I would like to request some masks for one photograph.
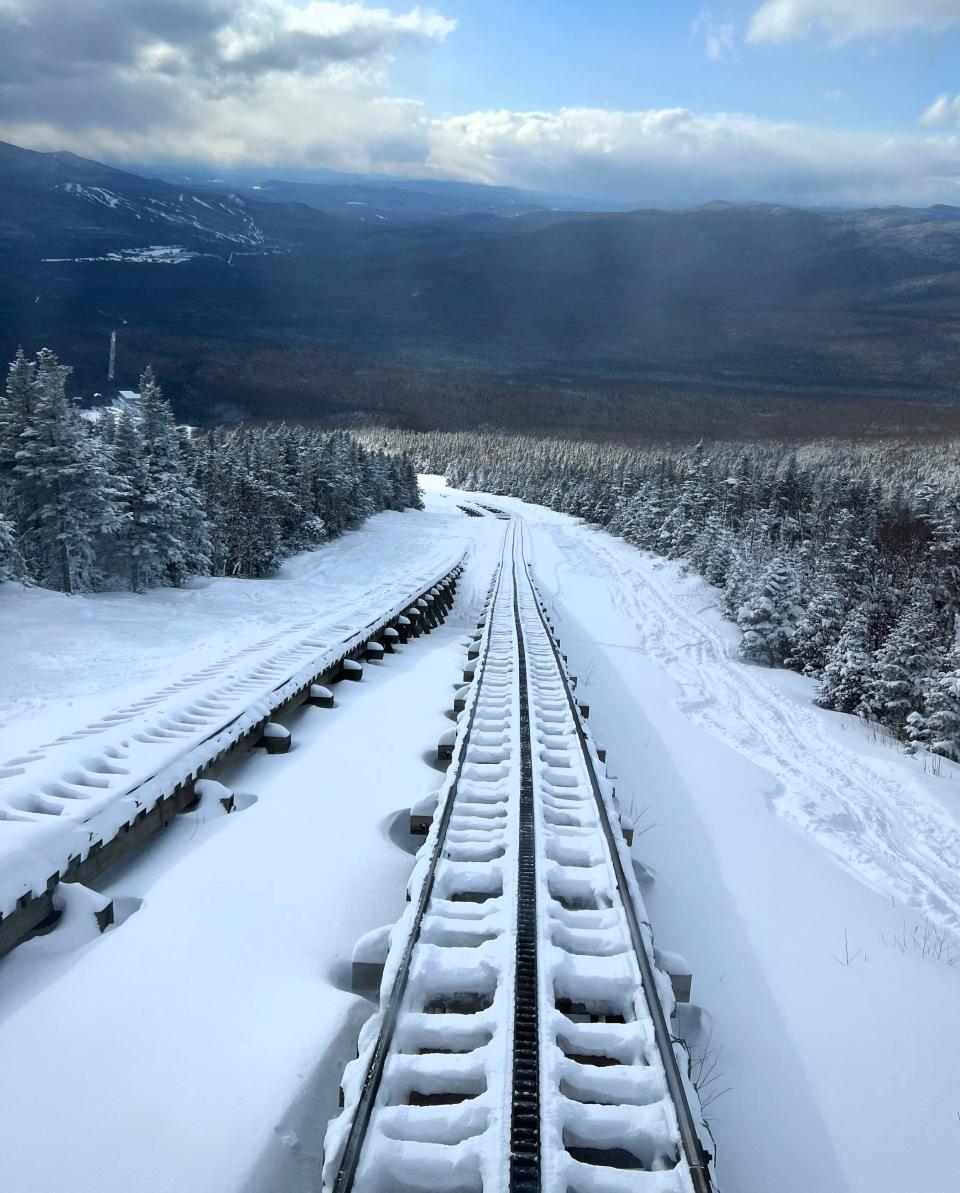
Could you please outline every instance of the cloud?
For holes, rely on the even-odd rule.
[[[719,61],[734,54],[734,28],[732,24],[714,23],[710,10],[704,7],[692,23],[691,32],[695,35],[702,35],[704,42],[704,52],[710,61]]]
[[[138,129],[153,135],[181,125],[189,142],[197,126],[223,124],[216,105],[236,95],[252,110],[275,84],[290,97],[283,81],[295,80],[300,90],[371,86],[382,83],[388,63],[404,47],[443,42],[456,23],[419,7],[400,13],[359,3],[319,0],[300,5],[281,0],[82,0],[0,0],[0,124],[9,131],[20,124],[56,127],[107,145]],[[296,106],[286,113],[285,123],[301,116]]]
[[[960,95],[954,96],[944,93],[939,96],[919,117],[919,123],[926,127],[934,127],[946,125],[955,125],[960,126]]]
[[[630,202],[689,203],[715,198],[815,204],[922,203],[960,201],[960,135],[951,128],[960,115],[960,100],[942,95],[921,118],[925,131],[895,137],[771,121],[736,113],[696,113],[684,108],[615,111],[577,107],[548,111],[484,111],[436,117],[415,99],[387,96],[390,64],[397,55],[437,45],[450,35],[454,22],[422,8],[396,11],[357,3],[288,3],[283,0],[46,0],[0,0],[0,138],[35,148],[64,149],[105,160],[253,165],[268,169],[321,166],[350,171],[482,181]],[[706,12],[701,34],[716,28]]]
[[[899,34],[918,31],[941,32],[960,22],[960,0],[765,0],[752,16],[746,39],[753,43],[782,43],[805,39],[815,34],[823,35],[836,46],[856,39]]]
[[[257,165],[266,168],[325,166],[340,170],[483,182],[641,204],[688,205],[716,198],[808,205],[926,204],[960,202],[960,136],[949,132],[896,136],[767,121],[739,113],[698,114],[683,108],[622,111],[582,108],[521,112],[500,109],[434,118],[417,101],[379,96],[318,81],[305,88],[297,73],[282,74],[251,103],[235,92],[220,98],[200,119],[186,111],[176,121],[148,130],[127,127],[66,137],[60,124],[39,122],[22,126],[20,144],[65,146],[85,155],[107,159]]]
[[[925,203],[960,200],[960,144],[956,137],[892,137],[855,131],[826,130],[807,125],[779,123],[736,114],[699,115],[681,108],[628,112],[573,108],[550,112],[480,112],[429,123],[429,166],[459,177],[562,191],[591,197],[667,203],[704,201],[713,198],[809,204]]]

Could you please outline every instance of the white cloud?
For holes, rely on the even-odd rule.
[[[796,203],[919,203],[960,201],[960,134],[947,127],[960,117],[960,100],[943,95],[921,119],[930,132],[895,137],[768,121],[738,113],[698,114],[682,108],[617,111],[573,107],[550,111],[484,111],[434,118],[417,100],[385,96],[390,63],[397,54],[439,44],[451,33],[452,21],[416,7],[402,12],[355,3],[289,3],[282,0],[83,0],[0,0],[0,137],[33,148],[62,149],[106,160],[327,167],[428,177],[451,177],[638,202],[683,203],[718,197]]]
[[[452,178],[639,203],[691,204],[717,198],[814,205],[960,202],[960,134],[946,133],[891,137],[859,131],[826,130],[809,125],[778,123],[738,114],[698,114],[682,108],[635,111],[578,108],[524,112],[500,110],[432,118],[418,101],[381,97],[359,88],[339,88],[325,79],[306,86],[298,75],[278,76],[252,100],[233,91],[191,115],[192,119],[148,129],[98,130],[66,138],[58,124],[36,121],[18,128],[17,143],[70,149],[85,155],[116,160],[156,160],[268,166],[323,166],[350,171],[379,171],[405,176]],[[950,101],[954,118],[960,105]],[[11,133],[0,125],[0,138]]]
[[[933,127],[953,124],[960,127],[960,95],[952,97],[948,94],[942,94],[919,116],[919,122],[922,126]]]
[[[692,23],[690,32],[703,37],[705,54],[711,61],[719,61],[733,54],[735,35],[733,24],[725,23],[714,23],[710,9],[703,8]]]
[[[883,36],[918,31],[941,32],[960,22],[960,0],[765,0],[752,16],[746,40],[755,43],[781,43],[803,39],[815,34],[822,34],[835,44],[842,44],[859,38]]]
[[[682,108],[627,112],[575,108],[549,112],[482,112],[430,122],[428,164],[436,170],[478,180],[565,191],[590,197],[659,202],[693,202],[716,198],[814,204],[924,203],[960,200],[960,143],[953,137],[888,137],[877,134],[832,131],[804,125],[776,123],[736,114],[699,115]]]

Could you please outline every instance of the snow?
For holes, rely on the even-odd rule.
[[[124,208],[134,211],[134,205],[124,198],[107,189],[94,186],[86,186],[76,183],[59,184],[57,189],[62,189],[77,196],[107,207],[111,209]]]
[[[504,574],[482,619],[482,678],[472,687],[455,733],[461,768],[451,767],[437,800],[451,815],[441,854],[438,850],[439,817],[417,857],[407,909],[392,931],[381,986],[381,1009],[389,1004],[416,913],[424,911],[402,998],[402,1010],[353,1187],[360,1193],[380,1193],[402,1163],[405,1184],[442,1191],[502,1187],[503,1156],[509,1145],[510,1024],[513,999],[521,745],[511,557],[521,537],[510,528]],[[552,1108],[542,1107],[541,1154],[543,1188],[636,1188],[636,1173],[597,1172],[568,1155],[565,1144],[626,1149],[645,1165],[644,1186],[665,1193],[687,1193],[692,1187],[688,1170],[678,1153],[677,1126],[624,912],[570,705],[529,586],[521,579],[517,592],[526,648],[534,798],[537,914],[532,930],[537,938],[541,1077],[545,1088],[563,1089],[579,1084],[588,1097],[558,1096]],[[343,1074],[345,1112],[330,1124],[323,1186],[330,1189],[380,1031],[380,1014],[365,1026],[358,1057]],[[574,1022],[579,1013],[555,1009],[558,998],[600,1013],[617,1011],[626,1021],[601,1026],[603,1045],[619,1062],[600,1073],[564,1055],[597,1049],[597,1025]],[[457,1108],[412,1104],[413,1094],[466,1094]],[[353,958],[368,962],[382,953],[381,933],[363,938]],[[611,784],[600,776],[606,816],[616,823]],[[466,905],[454,896],[470,889],[491,893],[483,903]],[[647,920],[639,890],[633,890],[640,921]],[[673,1002],[665,977],[660,994],[668,1008]],[[434,886],[426,886],[435,857]]]
[[[638,824],[632,856],[642,863],[643,891],[661,947],[679,950],[693,966],[693,1006],[684,1012],[695,1054],[716,1065],[707,1113],[717,1140],[719,1187],[745,1193],[807,1193],[813,1188],[834,1193],[918,1187],[942,1193],[954,1189],[960,1142],[957,1120],[960,1041],[952,1028],[960,995],[960,966],[920,955],[927,923],[947,938],[946,960],[957,958],[955,882],[960,869],[957,768],[944,765],[944,779],[923,772],[922,760],[903,757],[859,721],[813,707],[814,683],[794,674],[751,667],[737,659],[737,630],[719,616],[716,594],[703,582],[575,520],[493,496],[488,502],[522,512],[532,522],[534,569],[591,712],[591,724],[607,745],[621,800]]]
[[[447,572],[462,554],[463,540],[418,538],[414,522],[389,513],[342,540],[286,564],[277,579],[265,581],[204,580],[178,591],[72,597],[7,585],[0,589],[0,664],[13,681],[0,700],[0,827],[0,911],[7,914],[23,892],[45,890],[47,878],[128,820],[271,711],[288,687],[292,691],[369,634],[370,623],[381,614],[401,611],[418,591]],[[144,684],[131,675],[131,656],[153,680]],[[150,779],[135,805],[127,794]],[[277,602],[286,606],[286,617],[277,619]],[[79,693],[96,691],[92,701]],[[38,715],[26,718],[32,703]]]
[[[40,259],[45,263],[80,262],[122,262],[162,264],[181,264],[198,257],[208,255],[189,250],[182,246],[147,246],[142,248],[126,249],[109,252],[101,256],[66,258],[46,258]]]
[[[349,992],[351,950],[361,934],[393,918],[401,908],[410,857],[393,844],[394,818],[437,784],[437,775],[409,745],[432,739],[447,721],[443,714],[459,653],[456,628],[444,627],[399,652],[358,684],[338,684],[335,710],[304,709],[291,723],[295,748],[285,757],[254,756],[223,779],[232,790],[258,793],[255,805],[227,817],[215,800],[182,817],[133,869],[114,878],[110,892],[144,899],[140,912],[121,927],[82,942],[65,956],[50,955],[60,931],[22,946],[0,965],[0,1032],[5,1074],[0,1086],[0,1189],[42,1193],[68,1186],[76,1193],[221,1193],[311,1189],[320,1160],[292,1142],[334,1113],[341,1068],[349,1057],[365,1004]],[[323,1057],[316,1083],[320,1120],[300,1125],[293,1099]],[[50,1094],[68,1075],[83,1092],[50,1130]]]
[[[412,861],[403,826],[410,806],[430,800],[440,781],[430,764],[463,672],[463,637],[486,592],[504,523],[457,508],[477,501],[522,512],[530,527],[536,579],[552,610],[624,808],[637,825],[632,854],[659,949],[685,956],[693,972],[693,1004],[681,1012],[695,1058],[705,1055],[720,1190],[741,1193],[862,1193],[906,1189],[953,1193],[960,1156],[960,1046],[955,1028],[960,965],[950,965],[960,869],[957,768],[945,762],[938,776],[861,722],[813,707],[813,684],[794,674],[747,666],[736,658],[737,630],[718,615],[716,594],[701,581],[574,520],[503,498],[454,492],[432,479],[425,513],[383,514],[352,536],[288,563],[272,581],[199,581],[180,591],[74,597],[0,586],[0,758],[20,754],[132,704],[304,620],[333,617],[364,587],[475,545],[451,622],[364,670],[363,683],[336,685],[334,710],[305,708],[289,721],[294,746],[287,756],[255,755],[220,778],[244,810],[226,814],[215,791],[114,876],[105,892],[127,900],[125,921],[100,936],[90,923],[97,897],[71,890],[61,926],[0,961],[0,1188],[35,1193],[68,1187],[82,1193],[300,1193],[315,1189],[322,1135],[369,1004],[348,992],[350,959],[360,938],[401,915]],[[84,1093],[50,1124],[51,1095],[67,1076]]]

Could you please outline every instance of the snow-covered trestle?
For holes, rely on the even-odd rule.
[[[687,1077],[685,1052],[674,1044],[668,1023],[674,1000],[669,977],[654,968],[652,941],[609,784],[525,558],[523,525],[513,520],[505,531],[503,552],[477,632],[451,765],[410,880],[408,907],[385,941],[375,933],[357,949],[366,958],[387,942],[380,1007],[362,1031],[358,1057],[343,1075],[344,1111],[328,1128],[323,1177],[325,1193],[637,1193],[706,1193],[713,1188],[699,1107]]]
[[[375,661],[442,622],[452,604],[464,559],[460,555],[436,571],[371,590],[332,623],[296,623],[289,635],[278,634],[271,657],[229,658],[115,714],[0,766],[0,957],[38,931],[50,929],[59,917],[58,888],[62,882],[97,887],[104,872],[198,802],[198,781],[215,778],[252,748],[261,745],[273,754],[287,751],[291,734],[275,722],[303,704],[325,707],[334,699],[325,684],[362,678],[362,660]]]

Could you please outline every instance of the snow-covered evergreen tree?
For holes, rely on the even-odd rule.
[[[190,574],[202,573],[208,567],[209,553],[202,501],[190,478],[185,464],[182,440],[172,412],[149,365],[140,379],[139,424],[148,488],[146,498],[155,504],[159,514],[155,524],[153,562],[159,582],[179,584]]]
[[[46,349],[31,361],[20,352],[10,367],[5,393],[0,398],[0,562],[3,572],[69,591],[119,583],[139,590],[154,584],[174,584],[212,569],[223,575],[256,576],[270,574],[288,554],[313,547],[383,509],[423,508],[414,469],[408,458],[366,447],[344,432],[323,432],[280,426],[219,430],[191,437],[179,427],[150,367],[141,376],[138,405],[118,412],[107,407],[93,420],[83,418],[65,392],[69,371]]]
[[[13,471],[16,483],[18,503],[24,511],[23,552],[31,573],[40,582],[68,593],[91,585],[96,577],[97,541],[115,527],[115,510],[107,462],[100,444],[65,393],[70,369],[60,364],[55,354],[45,348],[37,354],[32,407],[19,437],[20,442]]]
[[[931,751],[960,762],[960,615],[954,618],[954,632],[950,650],[944,658],[935,662],[923,685],[922,706],[907,715],[906,735],[911,742],[925,744]]]
[[[863,700],[871,671],[872,661],[870,615],[868,608],[861,604],[854,608],[846,618],[837,641],[829,652],[820,682],[820,693],[818,703],[825,707],[849,713],[863,712]]]
[[[839,586],[829,571],[816,573],[810,586],[811,594],[797,623],[789,658],[789,665],[809,676],[819,676],[826,665],[831,651],[838,641],[845,616],[845,611]]]
[[[780,664],[789,655],[796,631],[796,626],[802,612],[798,604],[799,584],[795,561],[784,554],[778,554],[770,563],[757,590],[748,595],[738,611],[737,621],[742,633],[741,654],[745,659],[770,665]]]
[[[875,655],[866,681],[862,702],[864,710],[875,719],[891,727],[898,735],[906,737],[908,719],[913,712],[922,712],[924,692],[930,672],[943,648],[943,632],[928,593],[918,590]]]
[[[16,536],[13,523],[6,516],[0,509],[0,582],[15,579],[25,579],[25,568],[16,543]]]

